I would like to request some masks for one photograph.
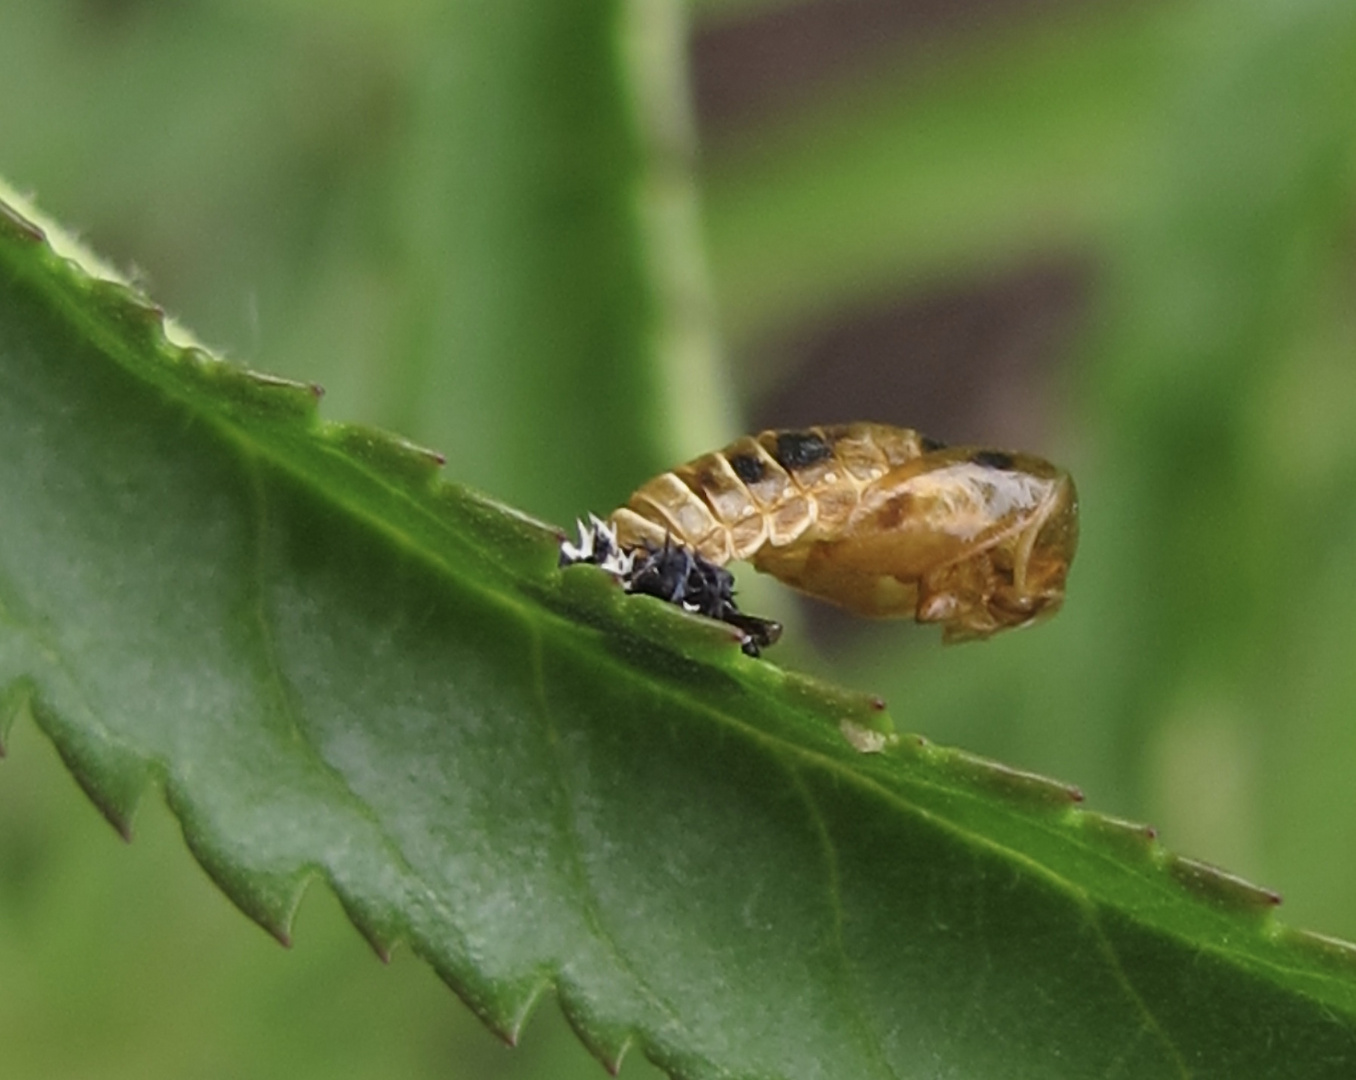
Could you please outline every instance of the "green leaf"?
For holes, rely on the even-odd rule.
[[[629,452],[595,455],[575,485],[587,506],[603,507],[634,482],[633,469],[658,470],[680,442],[729,435],[729,419],[719,406],[709,321],[698,316],[706,302],[694,227],[695,201],[689,164],[693,144],[683,103],[682,24],[673,3],[559,0],[533,9],[531,18],[493,5],[453,4],[429,24],[412,91],[413,128],[399,158],[403,181],[396,188],[404,309],[398,322],[401,401],[390,411],[409,429],[430,433],[474,482],[535,511],[563,517],[580,512],[547,464],[587,437],[605,438]],[[686,398],[706,405],[686,417],[668,404]]]
[[[554,984],[579,1035],[607,1063],[633,1045],[678,1076],[896,1076],[935,1072],[988,1077],[1343,1076],[1356,1050],[1356,950],[1279,926],[1270,893],[1162,851],[1147,830],[1079,809],[1071,789],[909,737],[895,738],[877,703],[742,657],[728,629],[620,592],[592,568],[556,569],[554,532],[436,478],[433,456],[385,435],[320,422],[312,389],[233,368],[164,337],[160,313],[124,286],[93,279],[55,254],[35,227],[10,210],[0,220],[0,681],[5,721],[30,712],[105,814],[125,830],[148,782],[161,785],[197,859],[242,909],[283,939],[305,882],[321,876],[379,952],[407,940],[493,1027],[512,1037],[544,988]]]

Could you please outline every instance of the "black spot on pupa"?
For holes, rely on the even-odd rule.
[[[733,470],[739,479],[746,484],[757,483],[763,479],[766,471],[762,460],[753,454],[738,454],[728,459]]]
[[[826,459],[832,455],[832,448],[822,437],[810,432],[782,432],[777,435],[775,457],[779,464],[790,471],[805,467]]]
[[[919,441],[923,452],[929,453],[945,449],[947,444],[941,440],[925,435],[921,435]]]
[[[1012,455],[1005,452],[993,450],[979,450],[971,458],[971,462],[984,467],[1007,471],[1012,469],[1014,465],[1014,459]]]

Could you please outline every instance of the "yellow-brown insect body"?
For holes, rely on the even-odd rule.
[[[696,459],[643,485],[611,518],[621,547],[658,547],[671,538],[719,565],[742,558],[798,589],[867,616],[914,615],[919,621],[943,623],[947,640],[963,640],[1030,623],[1058,609],[1077,540],[1077,502],[1072,480],[1065,472],[1034,456],[973,448],[944,448],[913,431],[869,422],[789,431],[767,431]]]

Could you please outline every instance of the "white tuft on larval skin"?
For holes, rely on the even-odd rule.
[[[567,565],[583,562],[598,566],[606,572],[624,583],[628,583],[633,570],[634,552],[620,550],[618,546],[616,528],[590,512],[587,526],[581,519],[576,522],[579,534],[579,541],[577,545],[565,540],[560,545],[562,564]]]

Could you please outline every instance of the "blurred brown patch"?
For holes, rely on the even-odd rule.
[[[781,6],[697,28],[691,51],[696,112],[701,126],[708,131],[736,121],[746,121],[811,98],[817,90],[859,68],[887,58],[903,46],[921,49],[947,46],[958,36],[1002,21],[1012,22],[1069,5],[1067,0],[818,0]],[[1083,0],[1100,4],[1110,0]]]
[[[1088,266],[1072,260],[1025,267],[986,281],[970,282],[876,306],[839,310],[827,321],[795,327],[755,347],[753,366],[785,372],[775,388],[750,403],[751,428],[800,426],[868,419],[916,428],[943,441],[1038,451],[1047,443],[1053,377],[1078,328],[1091,285]]]

